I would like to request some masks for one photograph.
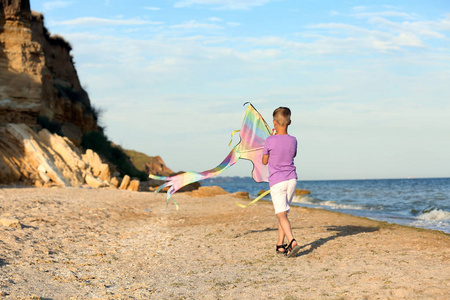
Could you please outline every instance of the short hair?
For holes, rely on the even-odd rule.
[[[289,121],[290,123],[291,112],[289,108],[285,107],[280,107],[276,109],[275,109],[273,113],[273,118],[279,125],[284,126],[288,125]]]

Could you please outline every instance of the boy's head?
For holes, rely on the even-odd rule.
[[[289,108],[285,107],[278,107],[273,113],[273,120],[279,124],[281,126],[285,126],[290,125],[291,121],[290,119],[291,115],[291,112]]]

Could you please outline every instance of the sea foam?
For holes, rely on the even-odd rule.
[[[368,209],[361,206],[355,205],[338,203],[335,201],[324,201],[318,200],[312,197],[304,196],[295,196],[293,200],[293,203],[301,204],[305,204],[317,207],[322,207],[332,209],[342,209],[357,210],[361,210]]]
[[[450,212],[444,210],[438,209],[433,209],[433,210],[423,213],[417,217],[418,219],[428,221],[429,221],[450,220]]]

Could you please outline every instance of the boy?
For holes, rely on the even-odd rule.
[[[288,135],[287,129],[291,122],[291,112],[289,108],[285,107],[279,107],[273,113],[273,122],[275,131],[275,135],[268,137],[265,142],[263,153],[262,163],[269,166],[269,183],[272,200],[278,220],[278,241],[276,247],[276,251],[289,257],[295,257],[299,251],[300,247],[293,236],[290,223],[287,214],[290,210],[290,204],[294,196],[295,192],[297,178],[296,169],[294,162],[297,150],[297,141],[295,137]],[[284,244],[285,236],[290,244]]]

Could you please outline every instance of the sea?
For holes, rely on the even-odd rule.
[[[442,231],[450,234],[450,178],[409,178],[407,179],[381,179],[359,180],[328,180],[298,181],[296,189],[304,189],[311,191],[309,195],[296,196],[292,204],[298,206],[325,209],[387,222],[416,227]],[[217,185],[229,192],[246,191],[250,194],[250,198],[256,198],[261,190],[269,190],[269,183],[257,183],[250,177],[215,177],[202,181],[203,186]],[[261,200],[270,201],[270,195]]]

